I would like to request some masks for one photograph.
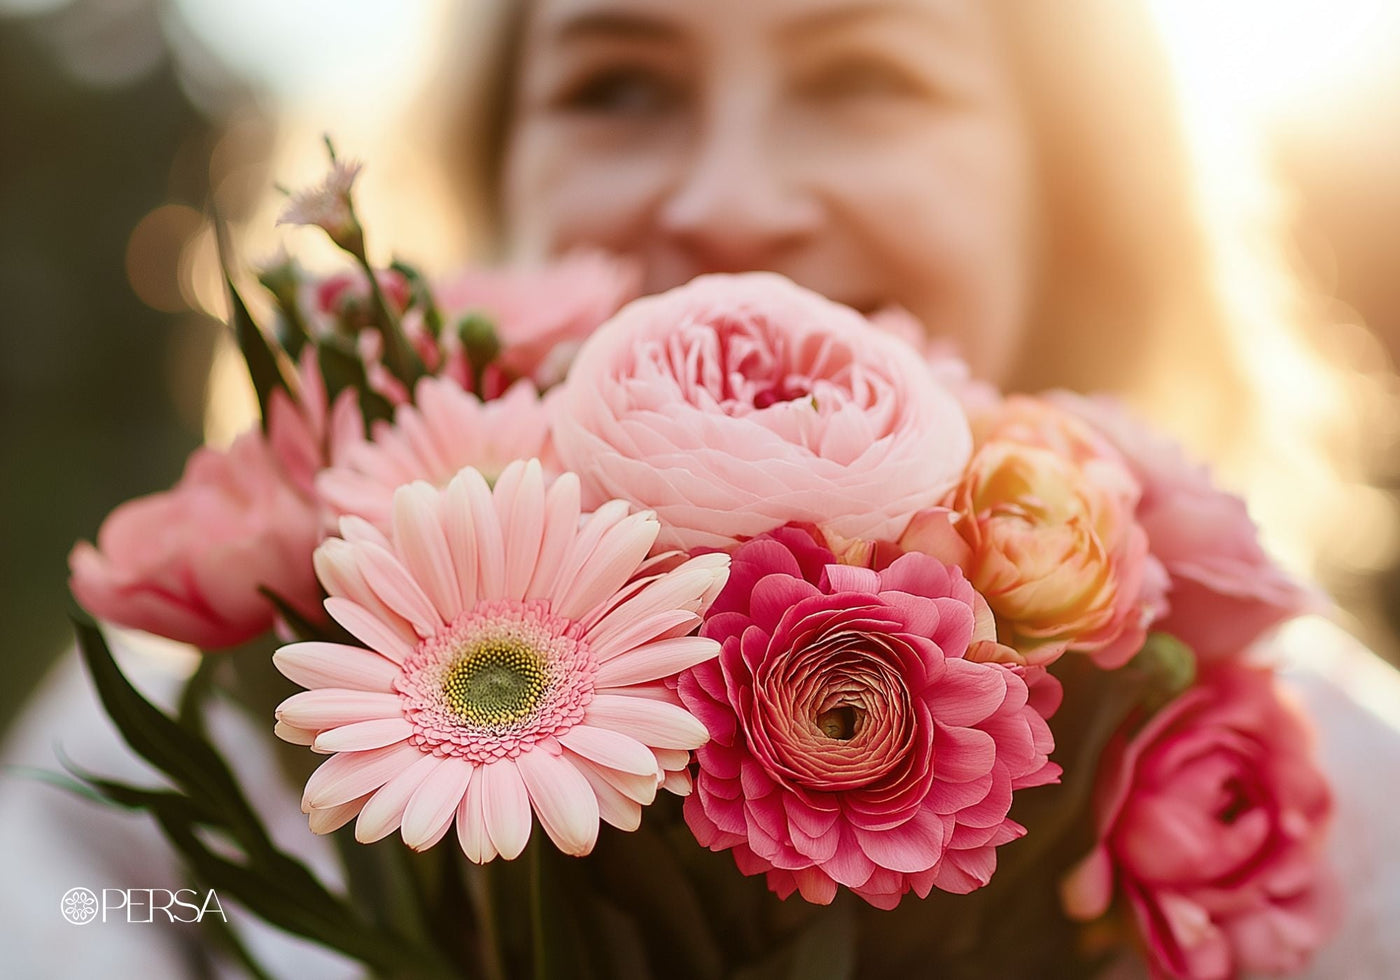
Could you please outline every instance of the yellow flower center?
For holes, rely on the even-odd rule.
[[[543,657],[529,645],[514,637],[501,637],[482,640],[465,650],[443,675],[441,689],[444,706],[454,715],[470,724],[486,727],[502,727],[511,725],[529,716],[548,688],[549,674]]]

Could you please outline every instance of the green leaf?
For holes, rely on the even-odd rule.
[[[215,223],[219,259],[230,308],[230,325],[234,331],[257,395],[265,429],[270,418],[271,393],[280,388],[290,395],[290,388],[280,366],[279,356],[280,348],[257,326],[233,282],[226,226],[216,216]]]
[[[254,847],[271,848],[258,819],[220,755],[202,737],[164,714],[141,695],[123,675],[95,623],[74,617],[79,647],[105,710],[129,746],[198,801],[225,815],[225,819],[245,835],[247,844]]]
[[[341,391],[352,388],[357,391],[361,410],[367,429],[374,421],[392,421],[393,408],[384,397],[370,388],[364,365],[357,353],[338,337],[328,336],[318,339],[316,347],[319,367],[326,383],[328,396],[332,403]]]
[[[401,259],[395,258],[389,267],[404,277],[410,288],[410,306],[419,308],[423,313],[425,325],[434,338],[440,337],[442,328],[442,317],[426,277],[416,267]]]

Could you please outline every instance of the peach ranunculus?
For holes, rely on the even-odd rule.
[[[1169,632],[1191,647],[1198,657],[1212,661],[1235,656],[1275,626],[1292,617],[1325,607],[1325,601],[1284,573],[1259,544],[1258,532],[1242,499],[1217,488],[1205,467],[1189,463],[1180,446],[1134,420],[1118,402],[1056,391],[1053,399],[1100,430],[1121,452],[1144,489],[1135,515],[1148,536],[1151,553],[1161,562],[1170,578],[1170,612],[1156,628]]]
[[[955,484],[971,449],[967,421],[955,399],[933,377],[915,351],[871,325],[863,316],[771,273],[702,276],[688,285],[629,304],[584,345],[565,385],[556,416],[556,443],[563,465],[579,474],[592,500],[620,497],[656,511],[666,530],[661,541],[668,546],[724,548],[790,522],[812,522],[844,538],[895,540],[918,510],[932,506]]]
[[[1303,720],[1280,699],[1269,671],[1232,664],[1207,673],[1199,683],[1153,717],[1135,736],[1111,745],[1101,765],[1099,790],[1095,803],[1100,843],[1071,873],[1061,888],[1067,910],[1075,919],[1092,920],[1107,912],[1115,890],[1127,900],[1155,975],[1186,980],[1212,980],[1256,972],[1296,972],[1330,932],[1333,884],[1322,853],[1331,811],[1330,790],[1311,756],[1310,737]]]
[[[1140,489],[1114,449],[1075,418],[1033,398],[1014,397],[977,423],[980,446],[946,507],[918,514],[899,543],[906,549],[927,552],[962,567],[997,617],[999,641],[1015,649],[1028,663],[1047,664],[1068,650],[1086,652],[1106,670],[1123,665],[1142,647],[1148,626],[1164,612],[1165,575],[1148,553],[1146,534],[1133,517]]]
[[[193,454],[175,488],[126,502],[111,512],[98,532],[97,547],[80,541],[69,555],[72,593],[89,612],[100,618],[206,648],[226,647],[248,640],[272,627],[278,611],[258,590],[268,588],[308,618],[319,618],[321,593],[310,558],[319,538],[318,509],[291,483],[259,430],[241,435],[226,452],[202,447]]]

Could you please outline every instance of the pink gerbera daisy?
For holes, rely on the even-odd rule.
[[[478,470],[465,468],[442,491],[419,481],[394,494],[390,537],[356,517],[342,519],[343,539],[327,539],[315,553],[317,572],[329,595],[325,607],[363,646],[308,641],[280,648],[274,660],[284,675],[309,688],[278,706],[278,735],[334,755],[309,778],[302,801],[313,831],[326,833],[357,817],[356,839],[371,843],[399,829],[407,845],[422,850],[439,841],[454,821],[463,851],[474,863],[519,856],[531,832],[532,810],[551,839],[566,854],[587,854],[596,842],[600,818],[621,829],[635,829],[659,787],[688,793],[690,751],[706,741],[706,727],[682,707],[667,679],[718,654],[718,642],[690,635],[728,576],[727,556],[704,555],[657,574],[645,562],[660,529],[655,516],[612,500],[581,521],[578,480],[567,472],[546,489],[542,467],[534,460],[507,466],[492,490]]]
[[[551,464],[550,423],[546,405],[529,381],[519,381],[499,398],[485,403],[448,378],[426,377],[417,382],[414,403],[398,406],[392,426],[382,421],[375,426],[372,440],[352,446],[338,464],[322,472],[315,483],[319,497],[337,515],[354,514],[387,531],[391,518],[391,504],[396,487],[422,479],[442,488],[464,467],[472,466],[492,482],[511,461],[533,457],[542,458],[550,472],[558,469]]]

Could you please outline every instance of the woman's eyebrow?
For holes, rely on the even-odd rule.
[[[860,2],[839,3],[820,7],[791,20],[779,27],[778,34],[786,38],[799,39],[843,30],[864,22],[899,16],[902,23],[942,32],[955,19],[947,4],[912,3],[907,0],[860,0]]]
[[[578,13],[560,17],[557,21],[543,25],[551,40],[557,43],[566,43],[578,40],[597,38],[638,40],[673,41],[681,39],[681,33],[675,25],[664,19],[634,12],[611,10],[585,10]]]

